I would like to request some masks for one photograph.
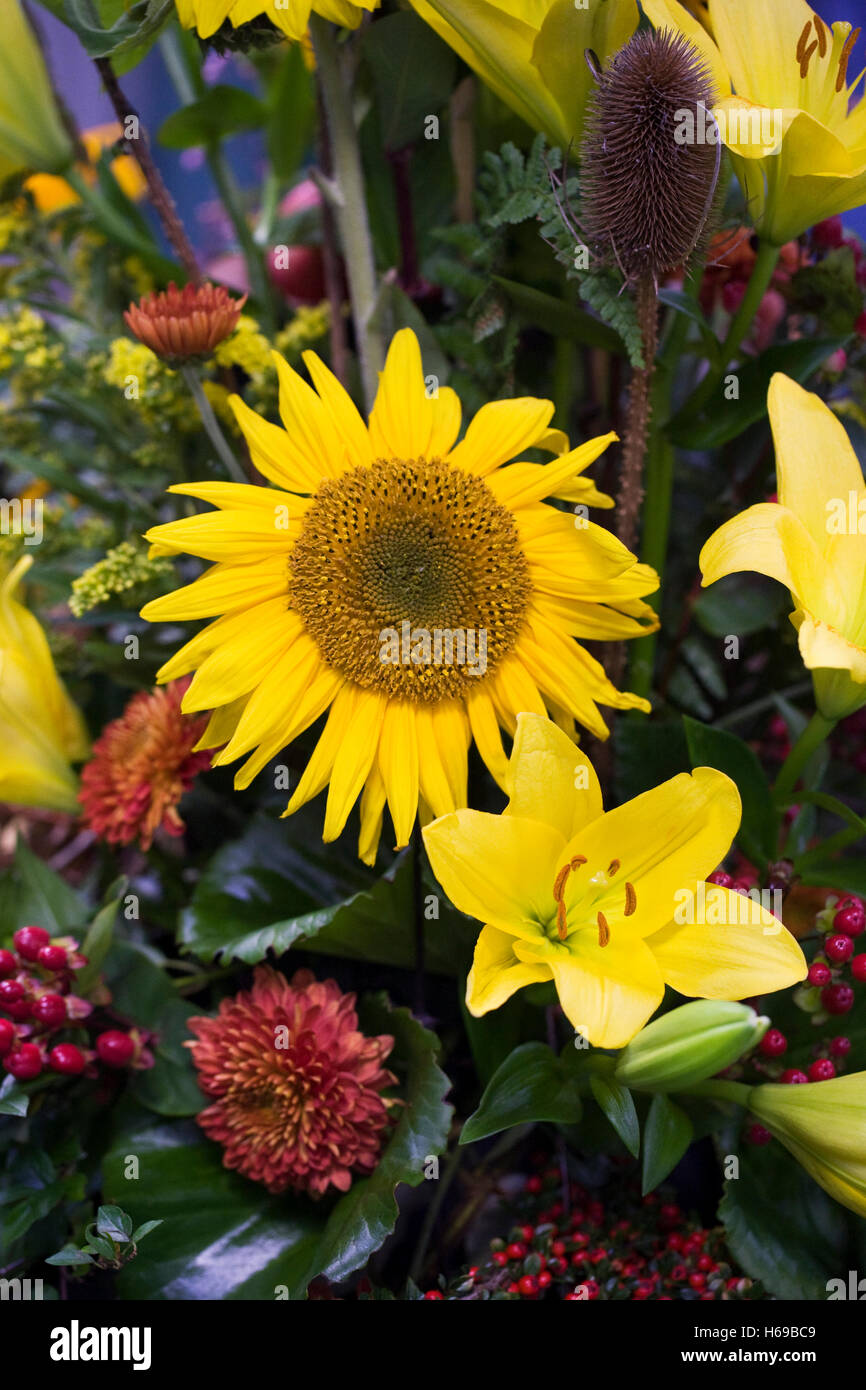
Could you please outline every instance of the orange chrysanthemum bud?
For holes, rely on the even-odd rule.
[[[92,760],[82,769],[79,799],[84,809],[84,818],[94,832],[111,844],[128,844],[138,839],[142,849],[149,849],[157,828],[177,837],[185,827],[176,806],[199,772],[210,766],[212,753],[193,751],[207,724],[207,716],[186,716],[181,711],[181,700],[189,684],[189,677],[152,692],[141,692],[132,698],[120,718],[108,724],[93,748]]]
[[[136,304],[132,302],[123,316],[132,333],[155,353],[170,363],[179,363],[209,355],[217,345],[233,333],[247,297],[233,299],[224,288],[207,282],[199,286],[188,284],[180,291],[172,281],[165,291],[146,295]]]
[[[355,1174],[367,1174],[375,1168],[394,1101],[379,1094],[397,1080],[382,1064],[394,1045],[391,1036],[367,1037],[359,1031],[354,994],[343,994],[334,980],[317,982],[309,970],[298,971],[290,982],[270,967],[257,967],[252,989],[222,1001],[217,1017],[192,1018],[188,1024],[199,1040],[185,1044],[191,1049],[201,1088],[214,1102],[199,1114],[198,1122],[207,1135],[224,1146],[224,1166],[264,1185],[273,1194],[290,1188],[321,1196],[330,1186],[347,1191]]]

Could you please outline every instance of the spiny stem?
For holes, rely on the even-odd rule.
[[[180,368],[180,372],[194,399],[206,432],[214,448],[234,482],[245,484],[249,481],[240,466],[223,434],[213,409],[195,369],[188,364]]]
[[[194,250],[177,212],[174,202],[151,155],[145,128],[137,111],[124,95],[108,58],[96,58],[95,63],[112,106],[124,132],[129,118],[134,117],[137,123],[138,139],[132,140],[123,138],[126,149],[139,165],[146,182],[152,204],[160,219],[168,241],[191,281],[198,284],[201,280],[201,273]]]
[[[372,242],[367,215],[364,181],[351,97],[344,79],[332,25],[315,14],[311,14],[310,26],[323,102],[327,116],[334,176],[332,195],[346,265],[363,389],[368,411],[372,407],[378,387],[378,375],[385,359],[381,332],[374,324],[376,304],[376,280]]]
[[[641,329],[644,366],[633,371],[627,414],[617,506],[616,527],[619,538],[629,550],[634,550],[637,538],[638,517],[643,496],[643,469],[651,411],[650,393],[657,339],[657,301],[654,281],[651,272],[644,272],[638,280],[636,298],[638,319]]]

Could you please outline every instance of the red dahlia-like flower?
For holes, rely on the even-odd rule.
[[[139,340],[167,361],[176,363],[207,355],[234,331],[246,298],[233,299],[224,288],[207,282],[199,286],[188,284],[180,291],[172,281],[165,291],[144,296],[137,304],[131,303],[124,315],[128,327]]]
[[[343,994],[334,980],[317,982],[309,970],[298,971],[291,982],[270,967],[258,967],[251,990],[221,1002],[217,1018],[192,1018],[188,1024],[199,1040],[189,1043],[202,1090],[215,1101],[197,1117],[206,1134],[224,1146],[224,1166],[262,1183],[274,1194],[290,1188],[320,1196],[331,1186],[346,1192],[354,1174],[367,1174],[375,1168],[394,1101],[379,1094],[397,1080],[382,1064],[394,1046],[391,1036],[367,1037],[359,1031],[354,994]]]
[[[84,819],[97,835],[113,844],[128,844],[138,839],[142,849],[148,850],[158,827],[177,837],[185,828],[176,806],[199,772],[211,765],[211,751],[193,752],[207,724],[207,716],[185,716],[181,711],[181,700],[190,682],[188,677],[151,692],[140,692],[130,700],[120,718],[108,724],[93,748],[93,756],[82,772],[79,798],[84,810]]]

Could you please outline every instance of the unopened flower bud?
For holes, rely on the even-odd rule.
[[[619,1055],[614,1072],[617,1081],[626,1086],[657,1092],[682,1090],[725,1069],[758,1043],[769,1025],[769,1020],[742,1003],[713,1000],[697,1000],[670,1011],[644,1028]]]

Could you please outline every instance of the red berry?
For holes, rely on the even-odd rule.
[[[24,998],[25,992],[24,988],[19,981],[10,979],[0,980],[0,1006],[4,1007],[9,1005],[18,1003]]]
[[[829,1014],[840,1015],[849,1012],[854,1005],[854,991],[850,986],[842,984],[833,984],[824,988],[821,993],[821,1001],[824,1008]]]
[[[12,1003],[5,1003],[3,1006],[10,1017],[19,1022],[24,1022],[30,1017],[31,1009],[31,1002],[27,997],[19,1001]]]
[[[442,1292],[438,1290],[429,1290],[424,1295],[424,1301],[439,1301],[444,1299],[444,1296]]]
[[[667,1237],[666,1244],[666,1248],[673,1251],[681,1251],[684,1243],[682,1235],[678,1233],[672,1233]]]
[[[538,1291],[538,1284],[536,1278],[531,1275],[523,1275],[518,1282],[518,1288],[521,1295],[527,1297],[534,1296]]]
[[[557,1275],[562,1275],[567,1270],[567,1260],[560,1257],[553,1257],[550,1261],[550,1270]]]
[[[866,908],[860,898],[846,897],[837,904],[833,922],[833,929],[853,937],[861,934],[866,926]]]
[[[586,1297],[591,1300],[598,1298],[600,1290],[598,1283],[593,1279],[589,1279],[583,1282],[583,1287],[586,1292]]]
[[[770,1028],[760,1041],[759,1047],[761,1052],[770,1057],[777,1057],[782,1055],[787,1049],[788,1044],[785,1036],[778,1028]]]
[[[48,1056],[48,1062],[51,1069],[58,1073],[66,1075],[76,1075],[82,1072],[86,1064],[86,1059],[78,1047],[69,1043],[61,1043],[52,1048]]]
[[[0,979],[6,978],[14,974],[18,968],[18,963],[14,954],[7,949],[0,949]]]
[[[854,957],[851,963],[851,971],[853,978],[859,982],[866,982],[866,954],[861,954]]]
[[[829,1045],[829,1050],[832,1056],[839,1058],[843,1058],[850,1052],[852,1044],[850,1038],[843,1036],[839,1036],[832,1039]]]
[[[703,1290],[706,1285],[706,1277],[704,1273],[698,1272],[689,1275],[688,1280],[690,1287],[696,1290]]]
[[[67,953],[61,946],[53,945],[48,945],[41,948],[38,954],[37,960],[40,965],[49,971],[56,972],[65,968],[67,963]]]
[[[506,1247],[506,1254],[509,1260],[521,1260],[527,1255],[528,1251],[526,1245],[522,1242],[513,1242]],[[97,1040],[97,1048],[99,1048],[99,1040]]]
[[[552,1282],[552,1274],[547,1270],[542,1270],[537,1277],[537,1282],[539,1289],[544,1289],[550,1286]]]
[[[527,1242],[530,1242],[533,1238],[535,1234],[535,1229],[532,1225],[526,1224],[519,1228],[522,1239]]]
[[[651,1297],[654,1291],[654,1285],[652,1280],[648,1279],[640,1279],[637,1284],[633,1295],[634,1299],[639,1301],[647,1299]]]
[[[813,1062],[809,1068],[809,1077],[812,1082],[825,1081],[831,1079],[836,1076],[836,1068],[831,1060],[822,1058]]]
[[[823,249],[835,249],[843,244],[843,231],[842,220],[840,216],[834,215],[816,224],[811,231],[815,245]]]
[[[559,1239],[553,1241],[551,1245],[551,1252],[553,1256],[560,1257],[565,1255],[567,1247],[565,1241]]]
[[[780,1082],[786,1084],[799,1084],[808,1083],[808,1076],[801,1070],[794,1068],[789,1068],[783,1072],[780,1078]]]
[[[16,1079],[24,1081],[33,1079],[39,1075],[42,1069],[42,1058],[39,1048],[33,1043],[23,1043],[14,1051],[9,1053],[3,1060],[3,1065]]]
[[[761,1146],[768,1144],[772,1137],[771,1133],[763,1126],[756,1123],[751,1123],[747,1128],[745,1132],[745,1137],[746,1141],[754,1145]]]
[[[537,1176],[531,1176],[525,1182],[524,1187],[526,1192],[532,1194],[539,1194],[542,1190],[542,1180]]]
[[[13,940],[16,949],[22,958],[30,962],[35,962],[41,949],[50,943],[50,935],[44,928],[36,926],[25,926],[14,933]]]
[[[659,1213],[659,1218],[662,1223],[666,1225],[675,1225],[681,1216],[681,1210],[676,1204],[668,1203],[662,1206]]]
[[[810,967],[808,973],[808,982],[815,986],[823,986],[829,983],[831,979],[831,972],[828,966],[822,962],[816,961]]]
[[[66,1022],[67,1016],[66,1003],[62,996],[54,993],[47,993],[40,996],[32,1002],[31,1009],[32,1018],[51,1029],[57,1028]]]
[[[824,951],[828,958],[835,963],[845,962],[853,955],[854,943],[852,937],[840,933],[832,935],[826,938],[824,944]]]
[[[716,870],[708,876],[706,881],[710,883],[728,888],[732,887],[733,881],[731,876],[722,870]]]
[[[697,1269],[702,1272],[707,1273],[714,1272],[717,1266],[710,1255],[705,1253],[700,1255],[697,1261]]]
[[[14,1025],[6,1019],[0,1018],[0,1057],[5,1056],[10,1050],[14,1043],[16,1035],[16,1031]]]
[[[517,1281],[512,1281],[507,1287],[507,1292],[514,1294],[519,1294],[519,1286]]]
[[[135,1045],[133,1040],[129,1035],[118,1030],[110,1030],[97,1036],[95,1043],[96,1050],[101,1060],[107,1065],[118,1068],[126,1066],[133,1057],[135,1050]]]
[[[493,1264],[500,1268],[506,1266],[508,1263],[508,1257],[504,1251],[497,1251],[492,1254],[491,1260]]]

